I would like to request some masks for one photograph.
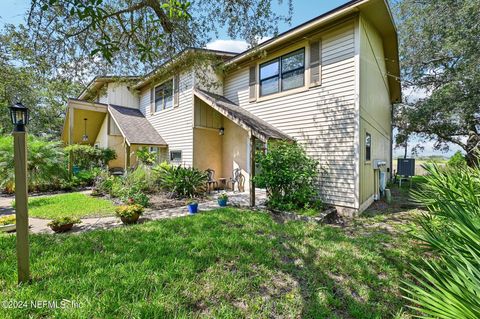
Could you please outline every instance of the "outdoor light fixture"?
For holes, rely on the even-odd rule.
[[[223,136],[225,132],[225,130],[222,126],[221,129],[220,127],[218,131],[220,136]]]
[[[28,215],[27,158],[27,136],[26,127],[29,121],[29,109],[20,103],[17,103],[10,107],[10,114],[12,123],[14,126],[13,134],[14,158],[15,194],[16,237],[17,266],[18,270],[18,283],[26,283],[30,281],[29,247],[28,230],[29,232]]]
[[[88,142],[89,139],[86,131],[87,129],[87,118],[84,118],[84,135],[82,137],[82,141],[84,142]]]
[[[28,125],[29,119],[29,111],[27,107],[20,103],[16,103],[16,104],[10,107],[10,112],[12,124],[14,125],[14,131],[21,132],[25,131],[25,126]]]

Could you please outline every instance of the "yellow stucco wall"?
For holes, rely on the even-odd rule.
[[[248,148],[249,138],[247,132],[228,119],[224,118],[223,121],[225,133],[222,139],[223,145],[222,147],[223,151],[223,177],[231,178],[233,169],[240,168],[242,169],[242,173],[245,178],[245,190],[249,190],[249,161]]]
[[[391,107],[386,69],[384,52],[382,39],[378,32],[364,17],[360,16],[359,23],[360,49],[360,130],[359,134],[360,142],[360,161],[359,165],[360,181],[360,204],[364,203],[374,195],[375,191],[375,178],[372,163],[375,159],[383,160],[387,162],[387,167],[390,167],[391,147]],[[372,145],[371,162],[366,162],[365,157],[365,140],[366,132],[370,133],[372,137]]]
[[[223,137],[218,134],[218,130],[214,129],[194,128],[193,157],[193,166],[201,170],[212,169],[215,171],[215,178],[223,177],[222,165],[223,151],[222,153],[223,142],[222,144]]]

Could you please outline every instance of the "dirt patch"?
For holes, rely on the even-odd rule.
[[[150,201],[150,205],[149,208],[156,210],[166,209],[170,208],[181,207],[186,205],[186,199],[175,198],[166,193],[156,193],[158,194],[153,194],[149,196]],[[194,199],[200,203],[205,202],[209,200],[210,199],[206,197],[203,197]]]

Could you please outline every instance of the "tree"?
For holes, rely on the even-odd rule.
[[[447,0],[436,1],[424,0],[402,0],[397,3],[396,9],[400,39],[400,55],[402,71],[402,83],[405,88],[418,89],[426,92],[426,97],[413,101],[407,101],[394,107],[394,121],[398,129],[397,144],[403,145],[410,135],[417,135],[424,140],[435,140],[435,149],[448,150],[448,143],[457,144],[465,150],[467,162],[471,166],[479,162],[480,135],[480,43],[478,35],[480,34],[480,0],[465,0],[461,1]]]
[[[292,10],[292,0],[286,0],[289,12],[285,15],[276,14],[272,6],[273,0],[245,0],[241,1],[197,0],[191,2],[182,0],[32,0],[28,16],[28,28],[19,29],[19,34],[31,44],[33,50],[41,54],[43,60],[51,61],[57,67],[74,69],[79,65],[89,64],[110,72],[128,74],[145,72],[188,47],[203,47],[220,28],[226,28],[229,37],[243,39],[252,44],[256,43],[260,38],[278,33],[278,23],[284,21],[289,23]],[[284,0],[277,0],[281,5]]]

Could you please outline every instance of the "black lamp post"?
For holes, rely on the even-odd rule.
[[[25,126],[28,125],[29,119],[29,110],[24,105],[20,103],[16,103],[16,104],[10,107],[10,112],[12,123],[14,126],[14,131],[18,132],[22,132],[25,131]]]
[[[28,222],[28,199],[27,176],[27,162],[26,127],[29,121],[29,109],[20,103],[17,103],[10,107],[10,112],[12,123],[14,127],[13,135],[14,139],[14,152],[15,174],[15,202],[16,224],[16,247],[17,251],[18,283],[26,283],[30,280],[29,257]]]

